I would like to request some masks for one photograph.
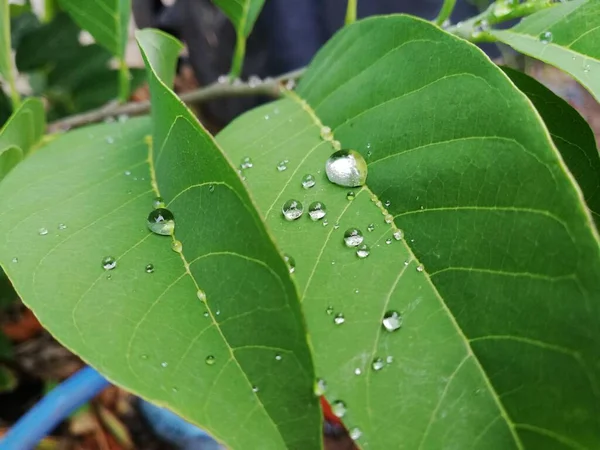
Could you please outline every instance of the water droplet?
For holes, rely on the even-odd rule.
[[[289,273],[294,273],[295,271],[296,263],[293,257],[287,254],[283,254],[283,258],[286,263],[288,267]]]
[[[324,220],[323,220],[322,224],[324,227],[328,225],[328,220],[326,219]]]
[[[385,364],[382,358],[378,357],[374,359],[372,363],[372,368],[374,371],[378,371],[382,369],[385,365]]]
[[[218,316],[219,314],[220,316],[220,310],[217,310],[215,314]]]
[[[250,88],[254,88],[261,84],[262,82],[262,81],[259,77],[255,75],[251,75],[248,79],[248,85]]]
[[[131,171],[127,170],[123,173],[127,176],[130,176],[131,175]]]
[[[290,199],[284,203],[282,209],[282,213],[285,219],[289,221],[295,220],[301,217],[303,213],[303,204],[296,200]]]
[[[362,374],[362,370],[359,368],[355,368],[354,373],[354,374],[358,376]]]
[[[178,392],[178,388],[176,387],[172,387],[172,391],[173,393],[177,393]]]
[[[346,230],[344,234],[344,241],[347,247],[356,247],[362,243],[364,239],[361,231],[356,228],[351,228]]]
[[[378,201],[375,202],[375,203],[377,207],[382,209],[383,208],[383,204],[382,202],[378,200]],[[384,213],[387,214],[387,213],[388,212]]]
[[[383,327],[389,332],[393,332],[398,330],[402,325],[402,316],[396,311],[389,311],[384,314],[382,322]]]
[[[279,172],[285,171],[287,169],[287,165],[289,162],[290,161],[286,159],[279,162],[276,167]]]
[[[276,354],[275,356],[275,360],[277,361],[281,361],[282,360],[282,356],[280,354]]]
[[[321,396],[325,394],[327,387],[326,381],[318,377],[315,382],[313,389],[313,391],[316,396]]]
[[[18,263],[18,259],[17,257],[13,257],[12,259],[12,263]]]
[[[362,433],[360,429],[356,427],[353,428],[349,430],[349,434],[352,440],[358,440],[362,435]]]
[[[355,294],[359,294],[360,290],[359,292],[359,289],[355,289],[354,293],[355,291]]]
[[[343,418],[346,413],[347,409],[347,408],[344,402],[340,400],[336,400],[331,404],[331,408],[334,415],[339,418]]]
[[[246,180],[246,176],[244,175],[244,171],[240,168],[236,170],[238,171],[237,172],[242,181],[244,181]]]
[[[583,71],[585,72],[583,73],[589,73],[590,71],[591,67],[588,63],[587,66],[586,64]]]
[[[327,177],[333,183],[345,187],[358,187],[364,185],[366,181],[368,171],[366,162],[360,153],[354,150],[341,150],[333,153],[327,161],[325,166]]]
[[[161,367],[166,368],[168,365],[168,363],[166,362],[162,362],[161,365]]]
[[[315,177],[314,176],[310,174],[306,174],[302,179],[301,184],[304,189],[308,189],[314,187],[316,183]]]
[[[331,128],[327,126],[323,126],[320,130],[320,135],[323,140],[331,140],[333,137]]]
[[[334,229],[337,229],[335,230],[339,229],[340,225],[340,224],[336,222],[334,225]]]
[[[393,234],[394,239],[398,241],[399,239],[400,241],[403,237],[403,231],[401,230],[396,230]]]
[[[106,279],[109,280],[113,277],[112,276],[109,272],[109,274],[107,274]]]
[[[390,224],[393,222],[393,216],[390,214],[386,214],[384,218],[385,223]]]
[[[182,245],[181,241],[177,240],[173,240],[171,247],[174,252],[181,253],[182,251]]]
[[[57,228],[59,229],[57,230],[63,230],[67,229],[67,225],[63,223],[60,223]]]
[[[336,140],[333,140],[331,143],[332,147],[336,150],[341,150],[341,145],[340,141]]]
[[[114,142],[114,138],[110,136],[107,136],[105,140],[108,144],[113,144]]]
[[[391,201],[390,200],[386,200],[384,203],[384,204],[386,208],[390,207],[391,203]]]
[[[147,225],[150,230],[154,233],[160,235],[170,235],[174,233],[175,224],[174,217],[170,210],[163,208],[157,208],[150,212],[147,219]]]
[[[197,291],[197,297],[200,301],[205,302],[206,302],[207,298],[206,294],[203,290],[199,289]]]
[[[370,247],[366,244],[363,244],[359,245],[356,251],[356,255],[360,258],[363,259],[369,256],[370,252]]]
[[[117,263],[116,259],[114,257],[110,256],[106,256],[106,257],[102,259],[102,266],[104,270],[112,270],[116,267]]]
[[[387,356],[386,358],[386,362],[387,364],[391,364],[393,361],[393,356]]]
[[[328,306],[326,309],[326,313],[329,315],[333,314],[334,310],[335,309],[331,306]]]
[[[346,196],[347,200],[350,201],[354,200],[355,198],[355,193],[353,191],[349,191]]]
[[[206,310],[203,314],[204,317],[208,318],[209,316],[208,310],[207,312]]]
[[[370,232],[374,231],[375,227],[376,226],[372,223],[368,225],[367,230]]]
[[[148,355],[147,354],[143,354],[140,356],[142,360],[146,360],[148,359]]]
[[[226,75],[219,75],[217,81],[220,84],[225,84],[229,82],[229,77]]]
[[[553,37],[552,32],[548,31],[544,31],[539,36],[540,43],[547,44],[551,42]]]
[[[419,272],[423,272],[424,270],[424,266],[421,264],[419,264],[416,268],[417,271]]]
[[[250,157],[244,157],[242,160],[240,167],[242,169],[248,169],[253,167],[253,163]]]
[[[318,201],[315,201],[309,205],[309,210],[308,208],[310,218],[314,221],[317,221],[325,217],[326,213],[326,206],[322,203]]]
[[[162,197],[156,196],[158,197],[155,197],[152,204],[154,209],[163,208],[165,207],[165,203]]]
[[[345,318],[343,314],[344,313],[337,313],[334,318],[334,322],[336,325],[340,325],[344,323],[345,322]]]
[[[145,272],[148,273],[152,273],[154,272],[154,268],[153,264],[147,264],[145,267]]]
[[[38,230],[38,234],[42,236],[44,236],[48,234],[48,229],[43,227]]]
[[[209,185],[208,189],[210,193],[213,193],[215,189],[215,186],[213,185]]]
[[[252,392],[256,393],[260,391],[259,390],[258,386],[252,386]]]
[[[213,355],[207,355],[205,359],[205,363],[210,366],[214,364],[216,359]]]
[[[385,243],[388,245],[390,245],[392,243],[392,239],[391,238],[387,238],[389,239],[386,239]]]

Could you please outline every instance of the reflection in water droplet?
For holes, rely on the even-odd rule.
[[[385,223],[390,224],[393,222],[393,216],[390,214],[386,214],[384,218]]]
[[[372,363],[372,368],[374,371],[378,371],[382,369],[385,365],[385,364],[382,358],[378,357],[374,359]]]
[[[355,193],[353,191],[349,191],[346,196],[347,200],[350,201],[354,200],[355,198]]]
[[[419,264],[416,268],[417,271],[419,272],[423,272],[424,270],[424,266],[421,264]]]
[[[67,229],[67,225],[63,223],[60,223],[58,226],[58,230],[63,230]]]
[[[358,376],[362,374],[362,370],[359,368],[355,368],[354,373],[354,374]]]
[[[181,241],[177,240],[174,240],[171,246],[172,250],[178,253],[181,253],[182,251],[182,245]]]
[[[197,297],[200,301],[205,302],[206,302],[207,298],[206,294],[203,290],[199,289],[197,291]]]
[[[356,228],[351,228],[346,230],[344,234],[344,242],[347,247],[356,247],[362,243],[364,239],[361,231]]]
[[[153,264],[147,264],[145,267],[145,272],[148,273],[152,273],[154,272],[154,268]]]
[[[392,311],[385,312],[382,322],[383,327],[389,332],[393,332],[399,329],[402,325],[402,316],[396,311]]]
[[[328,306],[326,309],[326,313],[329,315],[333,314],[334,309],[333,308],[332,306]]]
[[[253,163],[250,157],[244,157],[241,162],[240,167],[242,169],[248,169],[253,167]]]
[[[357,440],[362,436],[362,433],[360,429],[356,427],[353,428],[349,430],[349,435],[351,439],[356,441]]]
[[[370,247],[366,244],[363,244],[359,245],[356,251],[356,255],[360,258],[363,259],[369,256],[370,254]]]
[[[207,355],[205,359],[205,363],[210,366],[211,365],[213,365],[215,363],[216,359],[213,355]]]
[[[154,209],[163,208],[165,207],[165,203],[162,197],[155,197],[152,204]]]
[[[345,404],[344,402],[340,400],[336,400],[331,404],[331,408],[334,415],[339,418],[343,418],[346,413],[347,409]]]
[[[283,254],[283,258],[287,265],[289,270],[289,273],[295,273],[296,263],[293,257],[287,254]]]
[[[401,240],[403,237],[403,231],[401,230],[396,230],[393,234],[394,239],[397,240]]]
[[[276,167],[279,172],[285,171],[287,169],[287,165],[289,161],[287,159],[279,162]]]
[[[150,230],[154,233],[160,235],[170,235],[174,232],[175,224],[174,217],[170,210],[163,208],[157,208],[150,212],[147,219],[147,225]]]
[[[325,217],[326,213],[326,205],[318,201],[315,201],[309,205],[309,214],[310,218],[314,221],[317,221]]]
[[[320,135],[323,140],[331,140],[333,137],[331,128],[327,126],[323,126],[320,130]]]
[[[106,256],[102,261],[102,266],[104,270],[112,270],[116,267],[117,263],[116,259],[114,257],[110,256]]]
[[[303,207],[302,203],[296,200],[291,199],[286,201],[282,207],[282,213],[285,219],[289,221],[295,220],[301,217],[303,213]]]
[[[304,189],[308,189],[314,187],[316,183],[315,177],[314,176],[310,174],[306,174],[302,179],[301,184]]]
[[[540,43],[547,44],[551,42],[553,37],[552,32],[548,31],[544,31],[539,36]]]
[[[333,183],[345,187],[358,187],[364,185],[366,181],[368,171],[366,162],[360,153],[353,150],[341,150],[333,153],[327,161],[325,166],[328,179]]]
[[[313,389],[315,395],[317,396],[321,396],[325,394],[327,387],[326,381],[318,377],[315,382]]]
[[[370,232],[374,231],[375,227],[376,226],[372,223],[368,225],[367,230]]]
[[[48,229],[46,228],[41,228],[38,230],[38,234],[42,236],[44,236],[48,234]]]
[[[344,313],[337,313],[334,318],[334,322],[336,325],[340,325],[344,323],[345,322],[345,318],[343,314]]]

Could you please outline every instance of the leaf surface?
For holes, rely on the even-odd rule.
[[[538,12],[524,19],[516,26],[508,30],[494,30],[489,32],[495,37],[520,52],[541,60],[555,66],[569,74],[587,88],[596,99],[600,102],[600,2],[593,0],[573,0]]]
[[[326,381],[329,402],[343,401],[348,409],[343,419],[363,448],[382,449],[478,448],[482,449],[539,448],[597,448],[600,444],[598,331],[600,262],[597,234],[581,196],[532,104],[480,50],[422,21],[404,15],[366,19],[342,30],[317,54],[294,95],[241,116],[217,137],[234,163],[250,156],[254,166],[244,171],[246,182],[280,247],[296,260],[295,274],[313,345],[317,375]],[[320,138],[323,125],[331,127],[342,147],[359,150],[368,162],[369,173],[366,187],[347,190],[327,182],[324,163],[334,150],[332,140]],[[281,207],[287,199],[297,199],[306,208],[316,200],[327,205],[327,224],[304,217],[289,223],[282,218]],[[353,227],[361,229],[372,252],[363,260],[343,244],[344,231]],[[400,330],[388,333],[382,326],[383,315],[395,310],[404,318]],[[305,190],[300,184],[305,173],[316,176],[316,186]],[[405,232],[402,241],[392,237],[397,227]],[[393,225],[383,221],[386,211],[394,217]],[[336,314],[345,316],[342,325],[333,323]],[[347,191],[353,191],[355,200],[347,201]],[[384,367],[374,370],[380,357]]]
[[[232,22],[236,30],[246,37],[248,37],[264,4],[265,0],[212,0],[225,14]]]

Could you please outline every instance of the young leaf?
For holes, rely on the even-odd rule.
[[[320,406],[312,391],[314,372],[296,290],[286,267],[236,173],[207,133],[164,82],[171,79],[180,45],[164,34],[145,30],[137,35],[147,66],[153,106],[153,123],[143,119],[120,124],[101,125],[64,134],[31,156],[0,184],[0,221],[8,228],[0,237],[0,260],[21,297],[58,339],[115,382],[153,402],[164,405],[207,430],[231,449],[284,448],[320,448]],[[175,218],[175,237],[152,234],[145,224],[159,192]],[[104,261],[105,257],[115,257],[116,268]],[[175,238],[182,243],[182,250],[175,246]]]
[[[600,262],[598,236],[578,190],[531,103],[481,51],[423,21],[402,15],[363,20],[339,32],[314,59],[295,94],[242,116],[222,132],[217,139],[235,163],[250,156],[253,166],[244,171],[247,184],[281,248],[295,259],[295,273],[314,350],[317,375],[326,381],[329,402],[343,401],[347,410],[343,418],[362,448],[382,449],[475,448],[485,449],[536,448],[595,448],[600,446],[598,334]],[[325,125],[342,147],[359,151],[368,162],[367,186],[351,189],[338,187],[327,180],[324,167],[335,146]],[[327,216],[316,223],[305,217],[289,223],[281,217],[281,207],[288,198],[300,201],[306,210],[315,200],[326,204]],[[344,232],[353,226],[361,230],[371,253],[364,259],[343,244]],[[316,186],[304,190],[301,181],[308,173],[316,178]],[[382,318],[394,311],[397,316],[382,326]]]
[[[131,6],[131,0],[87,0],[83,2],[80,0],[59,0],[61,7],[64,8],[80,27],[86,30],[95,38],[96,42],[102,45],[115,55],[121,59],[124,57],[126,44],[128,39],[128,29]]]
[[[575,109],[571,107],[568,103],[536,80],[521,72],[503,66],[504,71],[518,88],[528,96],[546,124],[554,142],[568,168],[575,178],[582,192],[597,227],[600,225],[600,159],[594,134],[587,123]]]
[[[566,72],[586,87],[595,98],[600,101],[600,2],[593,0],[573,0],[536,13],[526,18],[520,23],[509,30],[494,30],[490,33],[500,41],[509,45],[518,51],[553,65]]]

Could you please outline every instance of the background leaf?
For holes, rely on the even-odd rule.
[[[572,0],[548,9],[543,10],[524,19],[517,25],[509,30],[494,30],[490,33],[500,41],[509,45],[518,51],[553,65],[566,72],[586,87],[595,98],[600,102],[600,2],[593,0]]]
[[[124,57],[126,44],[128,39],[128,29],[131,6],[131,0],[86,0],[84,4],[79,0],[60,0],[59,2],[62,8],[69,13],[76,23],[82,28],[86,30],[95,38],[96,42],[102,45],[106,48],[113,54],[121,59]]]
[[[32,155],[0,184],[0,220],[10,228],[0,238],[0,260],[18,292],[44,325],[61,341],[113,381],[158,404],[165,405],[204,428],[233,449],[320,448],[321,411],[312,390],[314,373],[297,294],[284,262],[265,229],[238,176],[207,133],[157,75],[173,71],[180,46],[174,40],[156,32],[145,31],[138,34],[142,50],[151,67],[148,73],[153,104],[153,125],[143,119],[120,124],[101,125],[66,133]],[[151,234],[145,224],[158,189],[176,218],[175,236],[183,243],[183,254],[171,251],[172,237]],[[105,256],[115,256],[117,267],[105,272],[101,263]],[[197,295],[200,288],[206,295],[206,303]]]
[[[598,241],[590,216],[548,133],[529,101],[480,50],[420,20],[403,16],[365,19],[339,32],[316,56],[294,95],[241,116],[217,137],[233,162],[252,157],[253,167],[243,171],[251,192],[282,249],[296,259],[295,273],[314,349],[317,375],[326,379],[329,402],[343,401],[348,408],[344,418],[361,447],[377,449],[480,448],[597,448],[600,444],[598,331],[600,263]],[[322,125],[330,126],[343,148],[357,149],[369,162],[368,186],[352,190],[355,200],[347,201],[348,190],[328,183],[323,168],[335,145]],[[292,223],[282,220],[281,205],[292,197],[307,206],[317,200],[327,205],[327,225],[303,217]],[[363,260],[343,244],[343,232],[352,226],[361,229],[372,252]],[[392,310],[403,314],[402,328],[390,333],[382,329],[382,316]],[[305,173],[316,176],[316,186],[305,191],[300,184]],[[404,239],[398,242],[393,235],[396,226],[404,230]],[[394,218],[394,227],[384,221],[386,209]],[[344,324],[334,325],[334,315],[344,314]]]
[[[225,14],[232,22],[236,30],[246,37],[248,37],[264,5],[265,0],[212,0]]]
[[[8,0],[0,0],[0,75],[5,81],[12,77],[11,49],[10,34],[10,13]]]

